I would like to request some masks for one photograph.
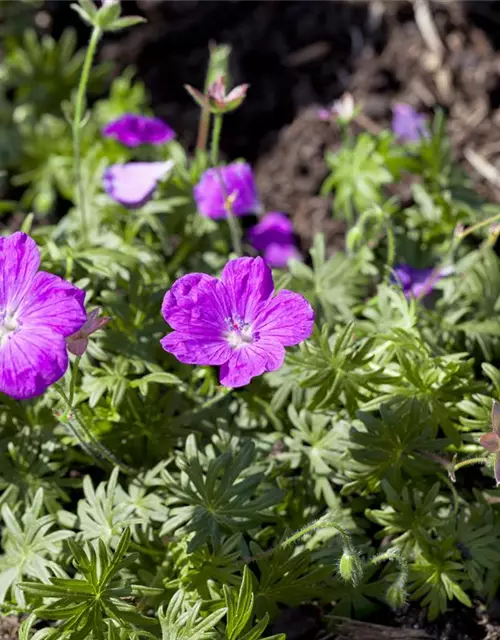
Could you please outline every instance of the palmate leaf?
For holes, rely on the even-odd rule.
[[[101,540],[94,544],[88,544],[83,548],[72,541],[69,544],[73,558],[73,564],[81,577],[69,579],[65,578],[51,578],[47,584],[32,582],[24,582],[20,586],[26,593],[48,601],[34,611],[38,618],[61,621],[60,632],[71,632],[71,640],[84,640],[90,636],[99,640],[104,640],[108,626],[106,621],[110,619],[120,624],[122,628],[131,629],[155,626],[156,621],[139,613],[134,606],[125,600],[133,594],[132,586],[124,580],[124,570],[136,561],[136,554],[127,554],[130,538],[130,530],[126,529],[122,535],[113,554]]]
[[[200,610],[202,605],[201,601],[191,605],[186,601],[186,597],[183,591],[179,589],[171,599],[166,610],[161,607],[158,613],[162,634],[162,640],[215,640],[221,636],[214,633],[214,628],[226,613],[226,608],[221,608],[205,617],[201,617]]]
[[[316,390],[307,408],[312,411],[340,406],[344,406],[350,415],[354,415],[359,406],[375,396],[379,386],[393,381],[393,376],[385,374],[383,366],[378,366],[373,361],[372,352],[375,338],[358,338],[351,323],[332,336],[326,324],[320,331],[316,328],[312,338],[300,345],[299,351],[287,357],[292,369],[300,378],[302,387]]]
[[[423,476],[434,476],[439,469],[439,465],[432,456],[433,453],[442,452],[449,443],[446,439],[437,437],[437,429],[430,420],[428,408],[416,399],[410,399],[406,405],[397,409],[386,403],[380,407],[380,418],[366,412],[358,412],[358,418],[362,423],[362,427],[355,426],[351,429],[349,437],[349,453],[353,461],[349,466],[347,474],[352,480],[349,484],[344,486],[344,492],[361,491],[373,492],[379,490],[381,481],[387,480],[394,488],[400,490],[409,478],[419,478]]]
[[[33,578],[47,583],[53,575],[64,576],[64,572],[55,561],[58,557],[62,548],[62,542],[74,536],[73,532],[65,530],[49,532],[57,522],[54,515],[40,515],[43,507],[43,489],[39,489],[35,495],[32,503],[18,522],[8,505],[4,504],[1,510],[1,514],[4,524],[2,543],[4,553],[0,558],[0,603],[5,602],[9,594],[12,601],[17,603],[23,608],[26,604],[24,594],[19,587],[20,581],[24,578]]]
[[[330,599],[329,581],[335,572],[335,566],[327,563],[328,559],[314,558],[309,551],[305,550],[298,551],[291,546],[278,548],[270,554],[265,552],[256,542],[250,542],[250,548],[259,570],[258,585],[254,586],[256,612],[259,617],[263,616],[267,612],[274,616],[279,610],[278,605],[285,603],[289,606],[296,606],[303,602],[319,599],[326,601]]]
[[[194,436],[190,435],[186,441],[186,454],[175,461],[181,471],[180,475],[173,475],[165,470],[162,474],[165,486],[171,496],[166,500],[171,512],[161,531],[161,536],[173,533],[195,533],[189,544],[189,551],[193,551],[210,539],[216,547],[220,544],[222,532],[248,531],[249,526],[254,526],[270,517],[269,508],[278,503],[283,495],[279,489],[274,487],[262,488],[265,478],[262,473],[249,474],[244,472],[252,465],[255,454],[255,445],[249,441],[245,441],[237,453],[227,452],[209,460],[206,473],[204,472]]]
[[[438,546],[418,553],[415,562],[410,564],[409,589],[412,599],[420,601],[421,605],[428,607],[428,616],[430,620],[435,619],[438,615],[447,611],[449,602],[456,599],[468,608],[472,606],[470,598],[464,591],[460,584],[464,579],[463,566],[459,563],[449,559],[448,551],[442,543]]]
[[[447,505],[442,501],[438,501],[440,483],[436,482],[427,492],[405,486],[400,493],[395,490],[385,481],[383,485],[387,499],[387,505],[380,509],[367,509],[365,513],[368,519],[384,527],[375,537],[380,538],[391,536],[392,540],[391,544],[396,547],[401,548],[406,557],[411,556],[418,549],[426,546],[436,529],[443,525],[443,520],[438,514],[440,507]]]

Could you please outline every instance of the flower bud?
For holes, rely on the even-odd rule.
[[[387,589],[386,595],[386,599],[390,607],[397,610],[401,608],[405,605],[406,601],[406,592],[404,586],[405,586],[399,578]]]
[[[106,30],[111,27],[120,18],[121,8],[119,2],[111,0],[112,1],[106,0],[108,1],[103,1],[101,8],[97,12],[95,19],[97,24],[101,29]]]
[[[345,548],[344,549],[342,556],[340,560],[338,569],[340,577],[344,580],[356,584],[360,581],[363,571],[362,564],[357,554],[352,550]]]
[[[185,85],[185,88],[201,108],[208,107],[211,113],[216,114],[223,114],[234,110],[241,105],[246,95],[249,85],[245,83],[234,88],[228,93],[226,91],[226,81],[224,76],[220,75],[208,88],[206,95],[195,89],[189,85]]]

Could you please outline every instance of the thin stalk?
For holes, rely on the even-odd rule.
[[[199,124],[197,140],[196,147],[197,150],[205,151],[207,147],[209,130],[210,126],[210,111],[208,105],[205,105],[202,109]]]
[[[215,167],[218,178],[220,182],[225,204],[226,216],[231,237],[234,252],[238,257],[242,256],[241,235],[240,228],[233,211],[231,197],[227,190],[222,172],[219,167]]]
[[[223,117],[221,114],[215,114],[214,119],[212,132],[211,147],[211,162],[214,167],[217,165],[218,161],[220,143],[220,139],[222,127]]]
[[[488,464],[490,455],[485,457],[479,457],[467,459],[455,464],[453,470],[455,472],[462,468],[476,464]]]
[[[75,417],[79,430],[69,416],[67,423],[72,433],[85,451],[99,463],[101,462],[100,457],[104,459],[112,465],[117,467],[126,475],[136,475],[136,471],[116,458],[107,448],[103,446],[90,430],[82,419],[79,413],[71,403],[69,398],[60,384],[56,383],[54,386],[67,407],[69,413]],[[88,440],[86,442],[81,436],[80,429]]]
[[[97,47],[102,32],[100,28],[94,27],[87,50],[81,75],[78,89],[72,128],[73,142],[74,168],[75,180],[77,191],[77,202],[80,210],[82,231],[82,235],[85,242],[88,242],[88,212],[87,191],[82,181],[81,168],[81,133],[83,128],[82,123],[84,115],[85,101],[90,72]]]
[[[350,537],[345,530],[334,522],[332,515],[328,514],[310,523],[293,534],[282,542],[268,550],[254,556],[243,559],[246,564],[271,555],[280,549],[285,548],[297,542],[303,536],[322,528],[332,527],[340,534],[343,540],[345,549],[352,553],[355,553],[353,545]]]

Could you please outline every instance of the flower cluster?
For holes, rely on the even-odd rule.
[[[236,388],[248,384],[253,377],[279,368],[283,363],[286,346],[296,345],[311,335],[314,319],[314,311],[304,297],[289,291],[280,291],[275,297],[271,270],[261,258],[240,258],[229,262],[222,271],[221,280],[204,274],[194,273],[180,278],[165,295],[162,307],[163,318],[175,330],[160,341],[163,347],[184,363],[221,366],[221,384]],[[106,325],[110,317],[99,318],[100,310],[96,309],[87,316],[84,305],[85,292],[55,275],[39,271],[40,255],[36,243],[25,233],[18,232],[7,238],[0,237],[0,391],[18,399],[28,399],[38,396],[64,375],[68,366],[68,351],[77,356],[83,355],[88,345],[89,336]]]

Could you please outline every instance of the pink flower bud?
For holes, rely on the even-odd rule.
[[[66,339],[68,351],[77,356],[82,356],[85,352],[88,346],[88,342],[89,336],[107,325],[112,318],[105,316],[99,319],[100,309],[96,308],[87,315],[87,319],[82,328],[70,336]]]

